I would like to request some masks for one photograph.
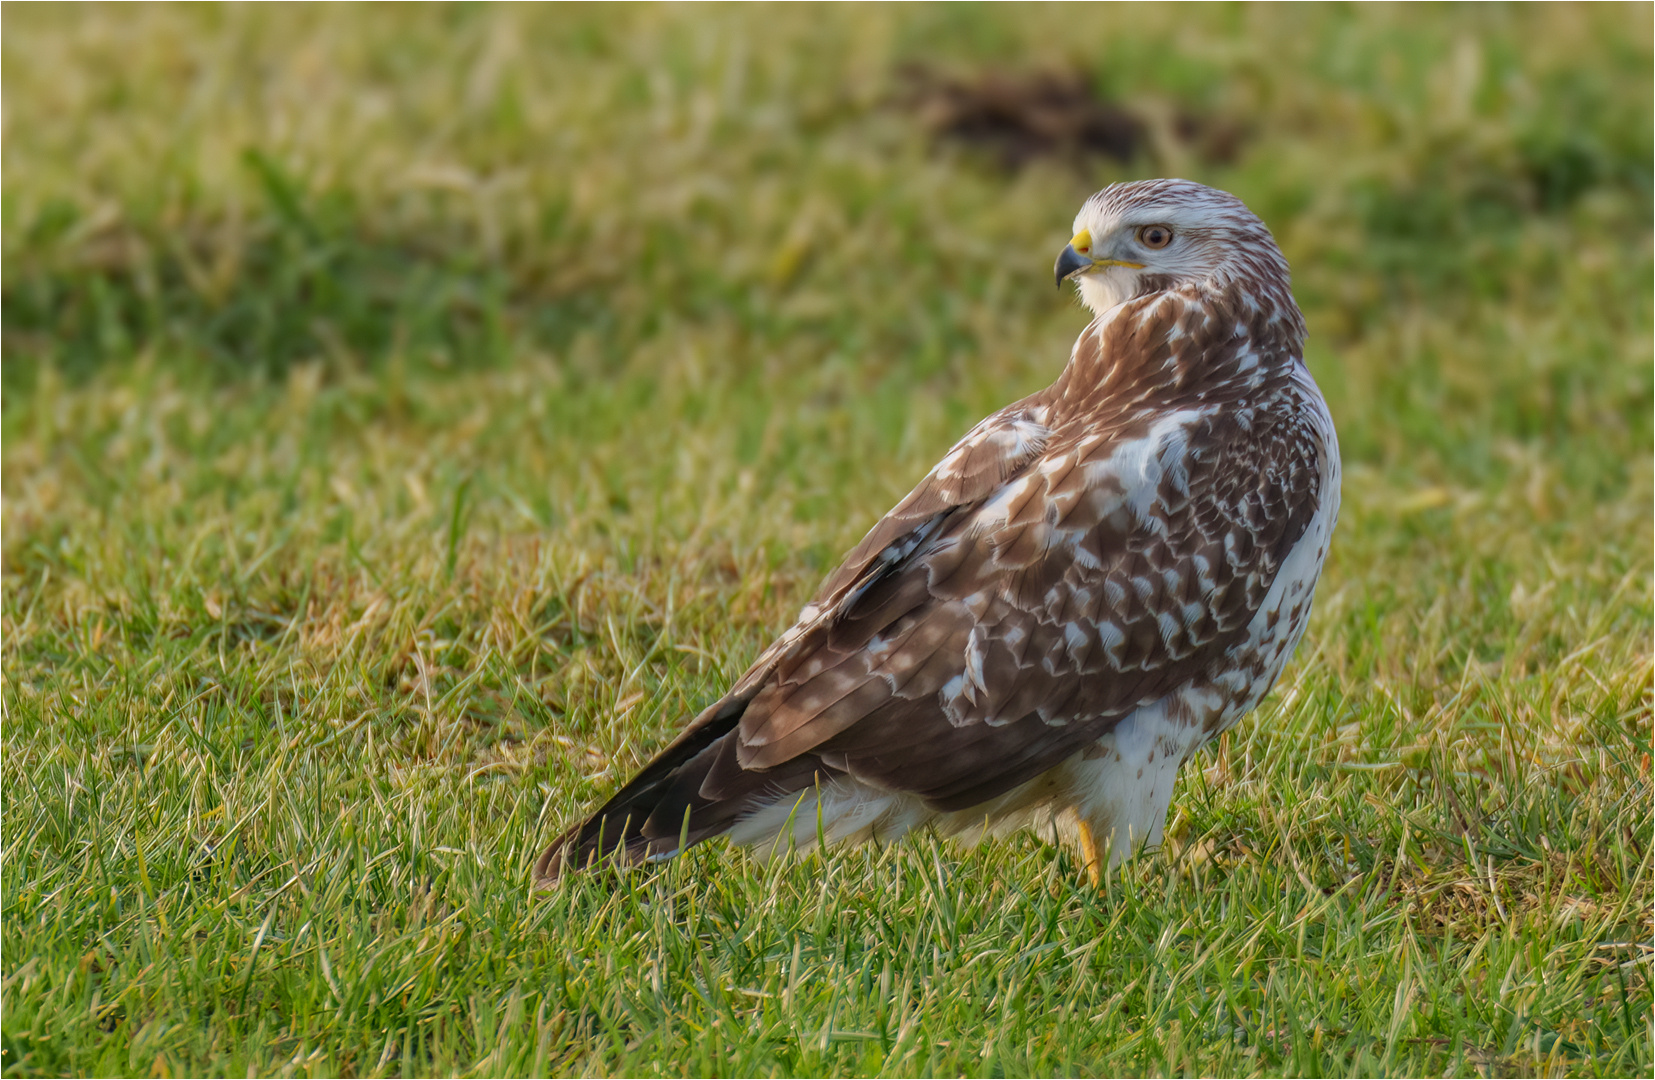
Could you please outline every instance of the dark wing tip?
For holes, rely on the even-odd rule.
[[[565,875],[600,870],[617,871],[640,865],[655,857],[665,857],[664,852],[676,850],[676,845],[664,845],[658,840],[633,835],[625,838],[618,837],[610,850],[600,851],[600,835],[591,835],[600,819],[592,819],[556,840],[541,855],[531,871],[531,889],[542,893],[554,890]],[[611,822],[605,817],[600,824],[608,826]],[[631,825],[630,814],[623,827]]]
[[[570,846],[569,838],[561,838],[548,847],[540,856],[534,865],[531,874],[531,890],[541,892],[550,891],[555,888],[561,876]]]

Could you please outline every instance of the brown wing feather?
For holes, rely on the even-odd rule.
[[[955,505],[925,538],[884,563],[866,551],[879,543],[885,553],[902,547],[895,513],[880,525],[818,598],[836,655],[850,654],[812,685],[813,697],[779,712],[749,707],[735,732],[744,769],[771,769],[799,753],[819,752],[859,781],[925,796],[940,809],[968,806],[1015,786],[1099,738],[1123,716],[1209,671],[1242,634],[1288,551],[1307,526],[1317,506],[1316,469],[1284,470],[1274,465],[1304,458],[1312,432],[1243,403],[1179,399],[1174,385],[1114,397],[1140,408],[1097,424],[1100,401],[1078,411],[1083,422],[1057,426],[1041,441],[1042,457],[1013,469],[991,469],[971,454],[956,454],[980,480],[1003,478],[968,505]],[[951,645],[917,657],[888,647],[887,631],[911,640],[914,624],[894,626],[888,612],[914,613],[919,582],[932,605],[923,617],[933,636]],[[1145,455],[1168,454],[1151,493],[1131,491],[1130,467],[1144,467],[1139,457],[1109,467],[1132,440],[1146,440]],[[1149,425],[1183,407],[1190,418],[1168,448],[1155,441]],[[934,700],[904,692],[921,662],[940,693]],[[1241,344],[1198,334],[1185,334],[1191,344],[1217,353]],[[935,507],[924,484],[903,505]],[[1171,309],[1149,313],[1153,324],[1177,318]],[[1168,328],[1157,325],[1144,338],[1164,343]],[[1062,417],[1061,402],[1048,401],[1044,415]],[[1265,478],[1297,476],[1292,490]]]

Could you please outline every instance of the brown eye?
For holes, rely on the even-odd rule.
[[[1146,247],[1158,250],[1166,247],[1171,242],[1173,235],[1171,228],[1163,225],[1149,225],[1139,228],[1137,235],[1138,240]]]

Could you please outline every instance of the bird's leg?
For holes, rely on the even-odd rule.
[[[1083,820],[1078,823],[1078,833],[1083,857],[1091,883],[1094,888],[1101,887],[1103,866],[1097,841],[1089,823]]]

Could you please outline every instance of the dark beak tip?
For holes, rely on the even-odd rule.
[[[1084,269],[1092,264],[1092,260],[1076,251],[1072,246],[1066,246],[1056,261],[1054,268],[1055,277],[1058,286],[1078,272]]]

